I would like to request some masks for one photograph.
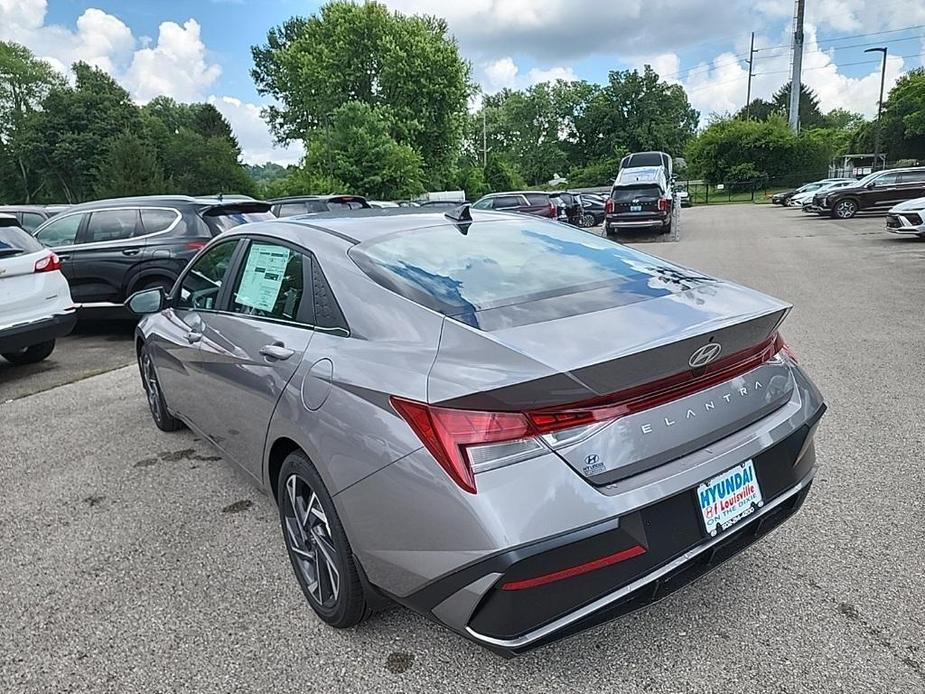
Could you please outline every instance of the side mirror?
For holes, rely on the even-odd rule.
[[[140,291],[133,294],[126,302],[126,306],[136,315],[145,315],[159,312],[165,307],[166,301],[166,296],[162,287],[156,287],[154,288]]]
[[[873,181],[871,182],[870,182],[865,186],[867,189],[871,189],[875,187],[875,182]]]

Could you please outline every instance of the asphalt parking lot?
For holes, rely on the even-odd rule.
[[[802,513],[772,535],[697,583],[642,612],[508,662],[401,608],[390,609],[351,631],[335,632],[315,619],[290,572],[273,504],[188,431],[162,434],[151,423],[134,367],[108,369],[132,359],[130,339],[99,333],[63,339],[50,369],[18,379],[0,367],[0,691],[5,692],[237,692],[286,690],[356,692],[593,691],[624,692],[925,692],[925,551],[922,392],[925,382],[925,242],[886,235],[881,217],[837,222],[769,206],[737,205],[684,209],[678,243],[645,244],[642,249],[773,294],[794,303],[784,334],[826,396],[830,409],[816,437],[820,472]],[[102,343],[94,376],[72,352]]]

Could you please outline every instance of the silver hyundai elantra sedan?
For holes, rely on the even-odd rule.
[[[813,434],[826,405],[778,332],[790,306],[758,292],[660,260],[571,227],[533,217],[460,209],[446,213],[379,210],[250,224],[217,237],[193,259],[168,296],[156,289],[134,295],[128,304],[143,317],[135,337],[142,380],[155,424],[167,432],[186,424],[254,478],[277,500],[284,543],[307,601],[322,620],[335,627],[355,626],[383,598],[396,601],[505,656],[556,640],[659,599],[693,580],[771,531],[797,511],[809,491],[815,468]]]

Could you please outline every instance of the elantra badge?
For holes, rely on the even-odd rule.
[[[722,351],[722,346],[718,343],[708,343],[695,351],[689,358],[689,365],[692,369],[701,368],[714,361],[718,358]]]

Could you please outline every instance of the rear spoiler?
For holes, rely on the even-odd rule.
[[[202,216],[215,216],[228,213],[237,212],[271,212],[271,204],[261,201],[252,200],[250,201],[229,201],[206,206],[201,211]]]

